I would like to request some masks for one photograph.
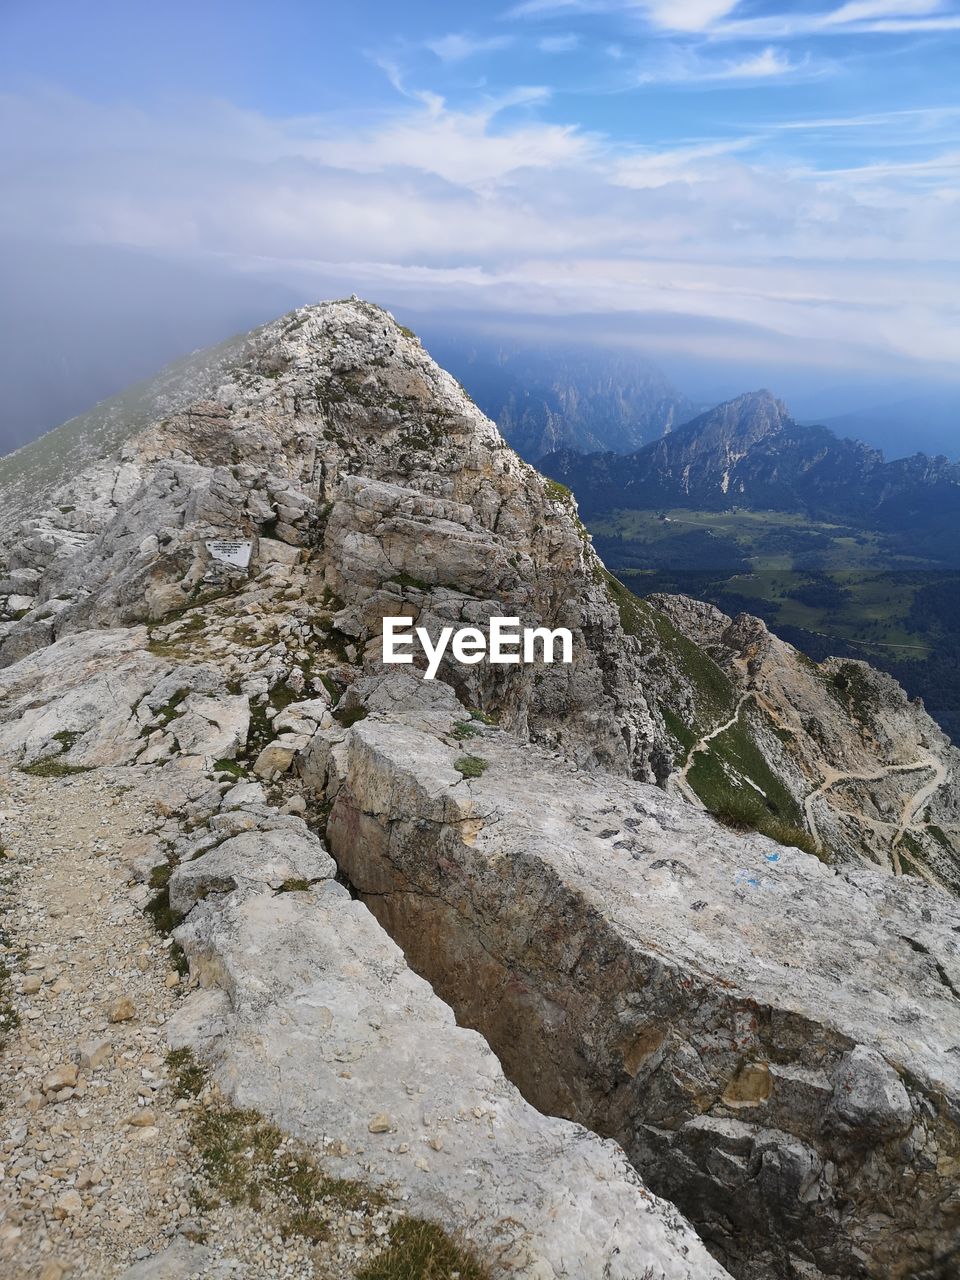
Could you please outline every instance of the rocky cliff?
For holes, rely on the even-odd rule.
[[[466,1232],[498,1276],[718,1276],[723,1273],[660,1191],[693,1219],[721,1263],[742,1277],[947,1275],[956,1244],[958,955],[954,876],[954,753],[900,691],[856,663],[812,669],[750,619],[731,620],[686,600],[637,601],[604,571],[566,493],[519,460],[457,384],[381,309],[354,300],[302,309],[169,377],[4,461],[0,757],[54,789],[96,769],[147,796],[157,816],[129,863],[134,880],[152,880],[154,913],[186,952],[191,976],[169,1037],[206,1064],[218,1089],[328,1156],[332,1131],[348,1178],[401,1190],[418,1213]],[[574,633],[574,664],[500,668],[443,663],[439,685],[382,666],[380,627],[384,614],[405,614],[432,632],[505,614]],[[728,791],[758,794],[780,843],[716,824]],[[836,866],[789,846],[797,838]]]

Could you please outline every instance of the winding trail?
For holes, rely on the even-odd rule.
[[[703,808],[703,802],[690,785],[688,781],[688,774],[694,763],[696,756],[708,750],[710,742],[731,728],[737,721],[744,706],[748,701],[757,697],[756,690],[751,690],[741,696],[732,715],[728,720],[711,730],[697,741],[687,753],[683,766],[675,778],[675,786],[685,798],[698,807]]]
[[[926,766],[934,770],[934,778],[905,802],[900,823],[893,840],[893,850],[897,849],[908,830],[915,829],[917,819],[932,797],[947,778],[947,771],[942,761],[930,754]]]
[[[818,843],[824,844],[814,809],[817,800],[825,796],[833,787],[846,782],[879,782],[895,774],[932,770],[933,777],[904,800],[899,820],[896,824],[864,815],[851,815],[874,827],[895,827],[890,846],[890,866],[894,874],[902,874],[902,869],[897,851],[907,833],[918,828],[920,815],[947,778],[947,768],[939,758],[928,752],[924,758],[913,762],[881,766],[872,772],[840,771],[825,767],[822,781],[806,795],[803,801],[804,819],[811,834]],[[752,689],[741,695],[731,716],[702,736],[688,751],[681,768],[673,780],[674,788],[689,802],[701,808],[705,806],[688,781],[688,776],[697,756],[709,750],[710,743],[735,725],[745,705],[752,700],[771,715],[775,722],[783,722],[760,691]]]

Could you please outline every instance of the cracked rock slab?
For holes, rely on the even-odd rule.
[[[511,1077],[537,1106],[618,1138],[653,1188],[678,1203],[737,1275],[762,1280],[800,1268],[804,1277],[912,1275],[959,1243],[957,1177],[960,1170],[960,1006],[952,975],[960,962],[960,914],[952,899],[918,882],[850,868],[840,873],[801,851],[723,829],[706,814],[639,783],[580,771],[495,729],[475,730],[468,747],[486,766],[477,778],[462,779],[455,766],[465,747],[454,731],[464,712],[452,693],[394,676],[390,699],[376,682],[368,690],[369,715],[345,731],[318,737],[302,765],[306,782],[334,799],[326,834],[332,851],[364,900],[463,1022],[484,1032]],[[436,724],[446,698],[446,732]]]
[[[635,1280],[648,1274],[662,1280],[719,1280],[727,1274],[709,1255],[680,1213],[647,1190],[616,1143],[603,1141],[576,1124],[541,1116],[506,1079],[494,1054],[478,1033],[457,1026],[452,1012],[407,965],[401,952],[362,905],[330,881],[307,893],[234,895],[198,904],[176,935],[206,987],[188,1000],[169,1029],[173,1045],[189,1045],[211,1064],[218,1083],[239,1106],[257,1109],[303,1140],[326,1145],[331,1175],[402,1188],[407,1212],[439,1220],[469,1238],[497,1276],[528,1280]]]

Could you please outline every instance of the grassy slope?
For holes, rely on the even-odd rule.
[[[223,373],[241,358],[251,336],[246,333],[172,363],[152,379],[140,383],[107,400],[0,460],[0,491],[4,499],[0,513],[0,530],[16,525],[25,515],[41,506],[49,493],[92,461],[114,457],[125,440],[159,418],[213,392]]]

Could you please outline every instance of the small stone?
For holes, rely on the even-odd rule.
[[[40,976],[36,974],[31,974],[24,977],[21,987],[23,993],[29,995],[35,994],[40,991],[42,984],[42,980]]]
[[[63,1089],[72,1087],[76,1085],[78,1072],[76,1064],[62,1064],[46,1074],[43,1079],[43,1090],[57,1092]]]
[[[180,984],[180,976],[178,972],[172,970],[165,976],[165,986],[168,988],[174,988]]]
[[[45,1264],[39,1273],[38,1280],[62,1280],[67,1273],[67,1269],[65,1265],[54,1259],[50,1259]]]
[[[432,1150],[439,1152],[443,1150],[443,1137],[438,1136],[429,1140],[428,1144]]]
[[[270,744],[262,750],[253,766],[253,772],[259,777],[271,779],[277,774],[287,772],[290,768],[297,749],[306,744],[307,739],[298,739],[295,743],[286,744],[278,741]]]
[[[108,1039],[100,1041],[90,1041],[81,1048],[79,1058],[81,1070],[96,1070],[108,1064],[113,1056],[113,1045]]]
[[[373,1134],[376,1134],[389,1132],[392,1123],[390,1117],[384,1113],[379,1113],[372,1118],[368,1123],[368,1131]]]
[[[129,1020],[135,1017],[136,1013],[136,1009],[132,1000],[128,996],[124,996],[117,999],[111,1006],[108,1015],[108,1020],[112,1023],[117,1023]]]
[[[126,1123],[131,1126],[140,1127],[154,1126],[156,1118],[153,1109],[145,1108],[139,1108],[128,1117]]]
[[[82,1199],[76,1190],[71,1189],[59,1196],[54,1205],[54,1216],[61,1220],[72,1216],[79,1215],[83,1209]]]

